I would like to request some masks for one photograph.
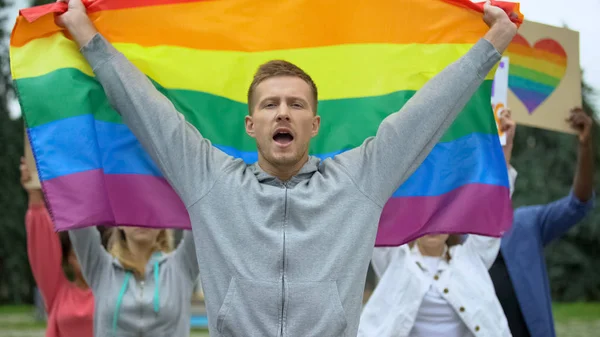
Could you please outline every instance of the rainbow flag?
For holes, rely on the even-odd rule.
[[[320,93],[319,112],[322,118],[321,134],[312,141],[310,153],[323,159],[357,146],[374,134],[383,118],[401,108],[423,84],[470,49],[488,30],[482,20],[481,6],[466,0],[381,0],[377,1],[271,0],[192,1],[186,0],[100,0],[88,4],[88,12],[99,31],[145,73],[199,131],[222,151],[251,163],[257,160],[255,141],[244,133],[244,117],[247,113],[246,93],[257,65],[272,59],[285,59],[299,65],[314,78]],[[10,40],[11,68],[35,157],[40,178],[57,231],[100,224],[180,228],[190,228],[189,218],[183,204],[118,114],[110,106],[100,85],[70,36],[54,24],[52,12],[64,12],[64,4],[53,4],[21,11]],[[512,219],[507,172],[490,103],[492,72],[421,166],[394,194],[382,213],[377,245],[399,245],[407,236],[406,228],[417,228],[417,232],[446,231],[499,235],[510,226]]]

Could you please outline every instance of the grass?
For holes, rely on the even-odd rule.
[[[600,329],[600,302],[586,303],[566,303],[554,302],[553,308],[556,324],[558,337],[586,337],[596,334]],[[0,306],[0,336],[7,337],[44,337],[45,323],[35,320],[34,314],[35,310],[33,306],[25,305],[18,306]],[[209,337],[208,330],[204,329],[191,329],[190,337]]]
[[[208,330],[202,329],[192,329],[190,335],[190,337],[209,337],[209,335]]]
[[[553,305],[553,310],[556,322],[566,322],[574,320],[581,321],[600,321],[600,302],[585,303],[581,302],[570,303],[566,303],[555,302]]]
[[[558,337],[579,337],[598,336],[598,331],[600,331],[600,302],[594,303],[553,303],[553,309],[556,326],[556,332]]]
[[[34,309],[34,307],[30,305],[10,305],[8,306],[0,306],[0,315],[7,314],[16,314],[31,313]]]
[[[35,314],[35,307],[30,305],[12,305],[10,306],[0,306],[0,336],[5,337],[41,337],[45,335],[44,333],[46,326],[45,322],[36,319]],[[191,330],[190,337],[209,337],[208,330],[203,328],[193,328]]]
[[[2,322],[0,330],[1,333],[4,330],[43,330],[46,328],[46,324],[43,322],[36,322],[38,321],[25,322],[7,323],[3,322],[0,318],[0,322]]]

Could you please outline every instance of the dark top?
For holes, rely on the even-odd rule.
[[[530,337],[530,335],[519,304],[517,297],[505,263],[502,253],[499,253],[489,272],[493,282],[497,296],[500,302],[506,316],[513,337]]]

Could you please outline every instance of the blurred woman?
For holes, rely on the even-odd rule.
[[[112,228],[108,245],[108,252],[102,246],[99,232],[92,227],[70,230],[69,234],[76,254],[80,262],[83,275],[93,292],[95,297],[94,336],[132,336],[141,337],[190,336],[191,301],[196,280],[199,272],[191,230],[186,232],[178,248],[173,251],[173,238],[171,230],[125,226]]]
[[[424,236],[409,244],[398,247],[384,248],[375,248],[372,261],[373,267],[380,281],[362,312],[358,336],[399,336],[422,337],[427,336],[468,337],[483,334],[487,336],[511,336],[507,321],[497,298],[488,272],[499,250],[500,238],[495,238],[469,235],[465,242],[461,244],[461,237],[456,235],[439,234]]]
[[[84,278],[67,233],[56,233],[50,216],[46,208],[42,191],[38,188],[27,187],[27,183],[31,180],[31,174],[23,159],[21,159],[21,182],[28,193],[29,198],[26,216],[27,246],[29,263],[35,280],[44,301],[45,309],[48,315],[46,337],[93,337],[94,296],[91,290]]]

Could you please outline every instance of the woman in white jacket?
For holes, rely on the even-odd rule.
[[[424,337],[511,336],[506,318],[497,298],[488,271],[495,259],[499,249],[501,239],[470,235],[463,244],[457,244],[459,237],[441,234],[425,236],[416,240],[415,244],[389,248],[375,248],[372,264],[380,281],[365,307],[361,316],[358,335],[362,337],[403,337]]]
[[[375,248],[372,261],[373,268],[380,281],[365,306],[360,320],[358,337],[431,337],[512,336],[502,308],[497,298],[488,270],[496,259],[500,246],[500,238],[470,235],[463,241],[460,236],[443,234],[424,236],[408,244],[398,247]],[[510,118],[510,111],[505,111],[501,123],[507,134],[507,144],[504,149],[507,163],[509,163],[514,131],[514,124]],[[517,172],[508,164],[511,196]]]

